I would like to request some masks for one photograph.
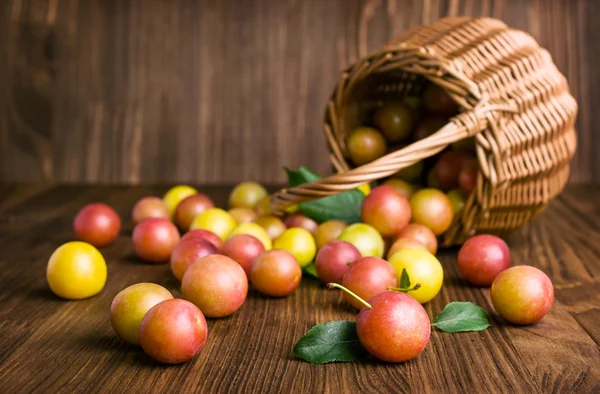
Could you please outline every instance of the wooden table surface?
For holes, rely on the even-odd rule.
[[[387,364],[376,361],[312,365],[296,358],[292,351],[294,343],[315,324],[337,319],[353,319],[356,314],[343,304],[340,292],[327,290],[315,280],[306,278],[295,293],[284,299],[266,298],[251,290],[244,306],[232,317],[209,321],[208,342],[196,359],[174,367],[156,364],[140,350],[118,339],[110,326],[108,311],[111,300],[121,289],[138,282],[147,281],[160,283],[179,296],[178,285],[166,265],[146,265],[133,256],[129,215],[135,200],[146,195],[163,195],[165,187],[14,186],[0,185],[0,393],[35,392],[264,392],[512,392],[600,392],[600,186],[570,186],[541,217],[508,238],[513,254],[513,264],[529,264],[540,268],[550,276],[555,286],[556,300],[550,313],[537,325],[520,327],[507,324],[494,313],[487,289],[469,287],[460,277],[456,265],[456,249],[445,250],[438,254],[447,275],[441,293],[424,308],[432,318],[450,301],[471,301],[483,307],[489,314],[492,327],[482,332],[451,334],[434,331],[427,347],[418,358],[403,364]],[[107,261],[109,274],[106,288],[96,296],[82,301],[64,301],[53,295],[46,284],[45,269],[50,254],[61,244],[74,239],[71,223],[75,213],[83,204],[101,200],[113,206],[124,219],[124,229],[115,244],[101,250]],[[230,186],[214,186],[200,188],[221,205],[225,202]]]

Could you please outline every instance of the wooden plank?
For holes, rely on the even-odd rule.
[[[589,0],[485,0],[481,1],[459,0],[330,0],[168,1],[101,1],[11,0],[0,3],[0,101],[0,180],[14,182],[49,180],[79,182],[127,183],[188,182],[235,182],[251,178],[264,182],[284,182],[281,167],[307,165],[323,174],[331,172],[322,127],[325,102],[338,81],[339,72],[407,28],[428,23],[447,15],[492,16],[505,20],[510,26],[530,32],[552,55],[559,69],[566,75],[581,108],[578,121],[579,149],[573,163],[572,182],[600,181],[600,159],[593,151],[600,138],[594,131],[599,115],[593,109],[600,99],[595,68],[600,3]]]
[[[579,238],[566,235],[583,232],[595,238],[600,232],[594,224],[600,217],[586,201],[598,201],[599,188],[572,187],[535,222],[509,238],[514,264],[532,264],[548,272],[556,286],[556,302],[549,315],[536,325],[520,327],[507,324],[493,312],[488,289],[469,287],[460,276],[456,264],[456,248],[445,250],[438,255],[445,269],[445,283],[439,296],[425,306],[430,317],[435,316],[449,301],[473,301],[489,312],[492,327],[484,332],[452,334],[433,331],[430,343],[418,358],[403,364],[385,364],[372,359],[362,363],[312,365],[293,357],[292,346],[312,325],[336,319],[353,319],[356,313],[344,305],[340,292],[327,290],[315,280],[305,279],[297,291],[285,299],[271,299],[251,291],[245,304],[234,316],[209,321],[209,340],[199,356],[191,362],[171,367],[157,365],[138,349],[123,343],[113,333],[108,316],[109,303],[117,292],[131,284],[146,281],[162,284],[179,296],[179,286],[165,265],[147,265],[134,258],[130,237],[131,226],[129,212],[136,200],[145,195],[162,195],[166,187],[109,187],[61,186],[32,197],[5,211],[12,218],[28,217],[20,225],[0,223],[0,233],[11,227],[11,235],[0,240],[0,357],[0,392],[102,392],[169,391],[194,392],[232,391],[247,392],[345,392],[358,390],[373,392],[476,392],[484,389],[491,392],[591,392],[599,389],[600,290],[598,284],[599,259],[586,259],[571,266],[565,251],[576,247],[581,256],[599,253],[599,242],[582,243]],[[71,223],[74,214],[84,203],[102,200],[114,206],[124,220],[124,230],[115,243],[101,250],[108,263],[109,276],[106,288],[98,295],[86,301],[61,301],[48,290],[44,275],[47,258],[58,245],[73,238]],[[225,204],[230,187],[200,187],[220,205]],[[581,208],[574,220],[557,221],[570,204]],[[558,226],[565,230],[559,233],[547,231]]]

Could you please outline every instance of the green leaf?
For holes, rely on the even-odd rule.
[[[319,278],[316,268],[315,264],[313,263],[311,263],[303,268],[303,272],[316,278]]]
[[[480,331],[490,327],[487,315],[482,308],[470,302],[452,302],[445,307],[437,316],[434,323],[432,325],[443,331],[452,333],[470,331]]]
[[[309,217],[320,223],[329,220],[340,220],[349,224],[356,223],[361,221],[360,212],[361,206],[364,199],[364,194],[356,189],[352,189],[338,194],[299,204],[300,210]],[[285,168],[288,178],[288,183],[290,187],[294,187],[306,183],[312,182],[321,178],[321,177],[305,167],[301,167],[295,171]]]
[[[294,348],[294,353],[299,357],[309,362],[318,364],[341,361],[346,362],[359,360],[365,358],[368,354],[359,342],[356,331],[356,323],[353,321],[334,321],[323,324],[318,324],[311,328],[296,344]]]
[[[403,268],[401,275],[399,287],[403,289],[409,289],[411,285],[411,282],[408,274],[405,268]]]
[[[293,187],[298,186],[302,184],[312,182],[323,178],[306,167],[302,166],[296,170],[291,170],[285,166],[284,169],[287,173],[288,179],[288,186]]]

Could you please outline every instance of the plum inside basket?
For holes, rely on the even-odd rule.
[[[344,171],[369,163],[387,154],[398,150],[433,134],[447,124],[451,118],[460,112],[460,107],[444,89],[420,75],[401,71],[396,71],[371,75],[358,81],[346,97],[337,130],[336,139],[344,159],[337,166],[337,170]],[[477,166],[474,138],[468,138],[454,143],[438,153],[401,170],[390,177],[379,180],[376,184],[388,184],[410,198],[415,191],[425,188],[435,188],[448,194],[456,216],[476,186]]]

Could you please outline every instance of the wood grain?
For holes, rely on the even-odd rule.
[[[194,1],[8,0],[0,3],[0,134],[0,180],[14,182],[50,181],[61,182],[142,183],[179,182],[235,182],[250,178],[264,182],[284,181],[283,166],[307,165],[324,175],[330,171],[321,122],[327,97],[334,88],[340,71],[408,27],[427,23],[447,15],[490,16],[500,18],[516,28],[528,31],[549,50],[560,70],[566,75],[581,108],[578,124],[580,148],[573,161],[572,182],[600,181],[600,157],[593,152],[600,139],[594,128],[600,119],[593,106],[600,104],[599,77],[595,72],[598,49],[600,3],[592,0],[326,0],[212,0]]]
[[[597,202],[600,197],[600,187],[570,186],[541,217],[508,238],[515,264],[533,264],[548,273],[555,285],[556,301],[550,313],[538,324],[531,326],[513,326],[506,323],[493,312],[488,289],[470,287],[460,277],[456,263],[456,249],[443,250],[439,255],[445,270],[444,285],[440,294],[424,307],[432,318],[450,301],[470,301],[482,306],[490,315],[492,327],[483,332],[450,334],[433,331],[430,343],[418,358],[403,364],[385,364],[372,359],[366,362],[311,365],[293,357],[293,344],[313,325],[336,319],[353,319],[356,314],[343,304],[340,292],[327,290],[315,280],[306,277],[298,290],[285,299],[266,298],[252,290],[243,307],[231,317],[209,321],[209,338],[206,346],[193,361],[175,367],[155,364],[140,349],[127,345],[118,339],[110,326],[108,311],[111,300],[125,286],[144,281],[160,283],[179,296],[178,285],[165,265],[147,265],[133,257],[129,213],[135,201],[145,195],[162,195],[164,187],[90,187],[73,185],[41,189],[37,187],[2,187],[0,201],[0,392],[282,392],[499,392],[597,392],[600,388],[600,278],[600,215]],[[106,287],[99,295],[83,301],[63,301],[52,295],[45,282],[45,265],[52,251],[62,243],[73,239],[71,224],[73,216],[82,205],[93,201],[103,201],[114,206],[124,220],[124,230],[114,244],[101,250],[108,263],[109,276]],[[219,205],[224,205],[230,186],[200,187]]]

